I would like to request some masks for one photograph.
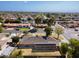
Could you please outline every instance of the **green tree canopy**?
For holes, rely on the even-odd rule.
[[[19,38],[20,39],[18,36],[14,36],[13,38],[12,36],[12,42],[15,43],[19,42]]]
[[[49,18],[47,22],[48,26],[55,25],[55,17],[53,16],[50,17],[52,18]]]
[[[61,49],[61,54],[67,55],[65,54],[68,53],[68,55],[66,56],[74,58],[79,58],[79,40],[75,39],[76,38],[72,38],[70,39],[69,40],[69,44],[65,43],[61,44],[60,51]]]
[[[36,24],[40,24],[41,22],[41,15],[37,15],[35,18],[35,22]]]
[[[57,39],[59,39],[59,35],[64,33],[64,29],[62,27],[58,26],[55,27],[55,32],[58,36]]]
[[[1,25],[0,28],[0,34],[3,30],[2,26]]]
[[[64,57],[65,56],[68,50],[68,44],[66,43],[61,43],[61,48],[60,46],[61,53]]]
[[[4,22],[3,21],[3,18],[0,17],[0,23]]]
[[[79,41],[77,39],[73,38],[72,38],[68,41],[70,42],[70,46],[74,48],[77,46],[79,46]]]
[[[46,33],[47,38],[50,34],[51,36],[52,31],[51,27],[46,27],[44,31],[46,32]]]

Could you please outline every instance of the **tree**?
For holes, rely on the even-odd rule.
[[[72,55],[73,58],[79,58],[79,46],[77,47],[76,47]]]
[[[0,34],[3,30],[2,26],[1,25],[0,28]]]
[[[72,38],[68,41],[71,43],[69,44],[73,50],[77,45],[78,45],[79,45],[78,42],[79,44],[79,41],[77,39],[73,38]]]
[[[19,38],[20,39],[18,36],[14,36],[13,38],[12,36],[12,42],[15,43],[19,42]]]
[[[41,22],[41,16],[39,15],[37,15],[35,19],[35,23],[38,24],[42,23]]]
[[[75,39],[76,38],[72,38],[70,39],[69,40],[69,44],[65,43],[61,44],[60,49],[62,55],[66,55],[66,52],[67,54],[68,52],[67,57],[78,58],[79,58],[79,40]]]
[[[21,21],[22,19],[19,17],[16,19]]]
[[[62,27],[58,26],[55,27],[55,32],[58,36],[57,39],[59,39],[59,35],[62,34],[63,34],[64,31]]]
[[[52,16],[50,15],[52,14],[48,13],[45,15],[49,18]]]
[[[46,32],[46,36],[47,38],[50,34],[51,36],[52,30],[50,27],[46,27],[44,31]]]
[[[55,17],[53,16],[51,16],[50,20],[49,18],[47,22],[48,26],[55,25]]]
[[[60,49],[61,55],[66,57],[66,56],[68,49],[68,44],[66,43],[61,43],[61,45]]]
[[[0,17],[0,23],[3,23],[3,19],[4,18]]]
[[[64,17],[67,15],[63,14],[60,16]]]
[[[69,45],[72,50],[71,55],[73,56],[71,57],[77,58],[78,57],[79,59],[79,41],[77,39],[73,38],[72,38],[69,40],[70,44]]]

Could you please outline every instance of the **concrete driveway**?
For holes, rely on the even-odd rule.
[[[3,55],[8,56],[9,56],[12,51],[13,51],[15,47],[12,47],[8,46],[4,49],[3,50],[1,54],[3,57]]]

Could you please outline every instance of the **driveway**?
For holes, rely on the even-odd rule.
[[[13,51],[15,47],[8,46],[4,49],[3,50],[1,54],[3,57],[3,55],[8,56],[9,56],[12,51]]]

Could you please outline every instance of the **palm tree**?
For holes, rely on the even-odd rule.
[[[62,27],[58,26],[56,27],[55,28],[55,32],[58,36],[57,39],[59,39],[59,35],[64,33],[64,31]]]

